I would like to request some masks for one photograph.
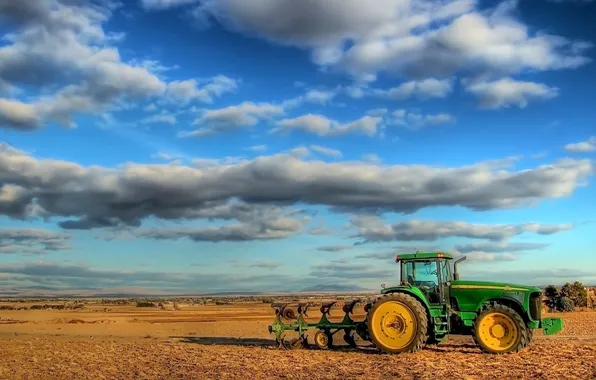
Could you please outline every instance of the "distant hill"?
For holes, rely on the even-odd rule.
[[[357,286],[350,285],[330,284],[332,285],[326,284],[328,285],[322,284],[317,284],[303,289],[302,288],[301,292],[352,292],[363,291],[367,290]]]

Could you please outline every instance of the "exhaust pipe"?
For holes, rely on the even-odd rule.
[[[454,274],[453,272],[454,277],[454,281],[455,281],[459,280],[459,276],[458,267],[459,263],[466,260],[466,256],[463,256],[454,262]]]

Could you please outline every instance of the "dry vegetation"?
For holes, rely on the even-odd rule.
[[[557,314],[565,319],[565,328],[559,335],[552,337],[537,336],[530,348],[519,354],[501,356],[483,355],[468,338],[455,336],[449,341],[413,354],[397,356],[380,354],[366,345],[356,349],[282,351],[275,347],[266,327],[273,319],[269,299],[254,298],[216,298],[120,300],[86,300],[75,303],[67,300],[37,300],[0,302],[0,379],[219,379],[246,379],[248,374],[255,379],[275,378],[296,379],[383,379],[388,378],[425,379],[596,379],[596,312],[589,311]],[[145,307],[137,307],[137,302],[143,303]]]

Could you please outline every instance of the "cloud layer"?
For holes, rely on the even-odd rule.
[[[86,167],[72,162],[36,158],[5,144],[0,147],[0,214],[14,218],[61,217],[70,219],[60,223],[63,228],[89,228],[123,226],[140,226],[144,219],[151,216],[167,220],[182,220],[200,217],[232,199],[237,199],[249,203],[290,205],[299,203],[329,206],[339,209],[382,210],[410,213],[423,208],[438,206],[460,206],[475,210],[503,209],[524,206],[544,199],[570,196],[579,184],[593,174],[594,168],[590,160],[563,159],[552,164],[521,171],[504,170],[501,163],[489,162],[454,168],[442,168],[420,165],[402,165],[382,166],[358,162],[337,162],[305,161],[283,154],[229,163],[211,162],[205,166],[127,164],[118,168]]]

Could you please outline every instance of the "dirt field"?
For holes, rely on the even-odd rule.
[[[394,378],[419,379],[596,379],[596,312],[580,312],[564,314],[565,330],[555,337],[537,336],[531,346],[522,353],[502,356],[483,355],[472,343],[471,338],[455,336],[449,341],[413,354],[396,356],[380,354],[372,348],[363,346],[357,349],[342,348],[326,351],[316,349],[285,351],[278,349],[267,329],[273,318],[273,311],[266,303],[181,306],[181,310],[165,310],[116,305],[87,305],[81,310],[0,310],[0,379],[273,379],[385,379]]]

